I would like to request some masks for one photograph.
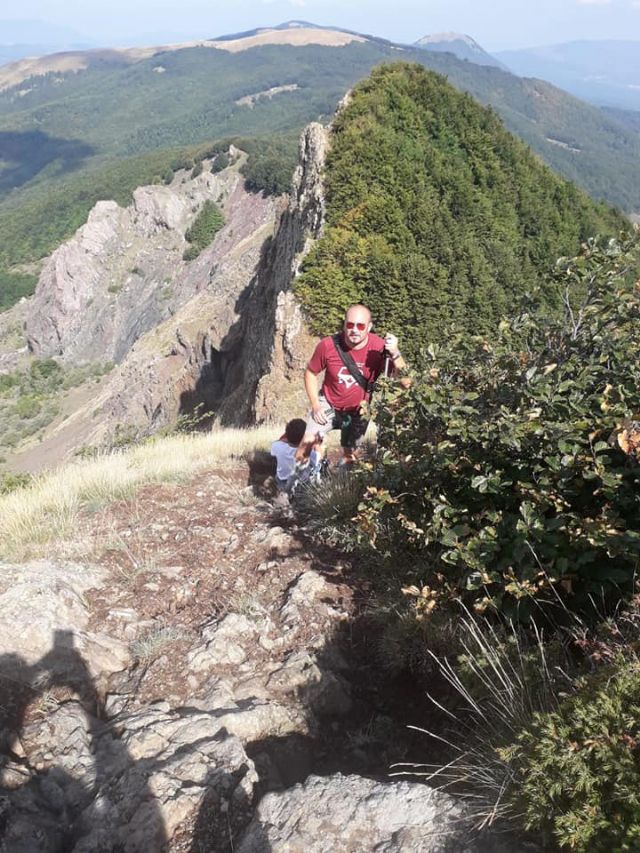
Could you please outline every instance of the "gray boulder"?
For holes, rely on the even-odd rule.
[[[471,829],[465,808],[452,797],[422,784],[404,781],[380,782],[353,775],[337,774],[326,778],[311,776],[303,783],[283,792],[269,794],[262,799],[250,824],[236,849],[238,853],[325,853],[330,850],[334,853],[420,853],[515,853],[522,850],[495,838],[479,839]]]

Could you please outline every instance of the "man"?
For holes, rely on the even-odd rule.
[[[397,337],[388,333],[384,339],[371,332],[372,324],[371,312],[364,304],[355,304],[348,308],[340,335],[324,337],[317,346],[305,370],[304,385],[311,407],[307,421],[305,434],[296,454],[298,461],[304,460],[327,432],[333,429],[340,429],[345,464],[352,463],[356,457],[356,446],[366,432],[368,422],[363,415],[363,410],[370,399],[375,381],[385,369],[385,363],[389,360],[391,372],[407,367],[399,351]],[[320,391],[317,377],[323,370],[324,377]],[[406,388],[410,383],[409,378],[400,381]]]

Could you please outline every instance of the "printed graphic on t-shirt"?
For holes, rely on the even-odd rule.
[[[347,368],[343,366],[338,372],[338,379],[339,383],[343,385],[348,389],[352,387],[356,384],[356,380],[350,373]]]

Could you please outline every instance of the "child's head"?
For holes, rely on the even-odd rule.
[[[288,443],[297,447],[301,442],[306,430],[306,421],[300,418],[290,420],[286,425],[285,430],[285,437]]]

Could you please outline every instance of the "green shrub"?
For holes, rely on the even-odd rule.
[[[629,594],[640,567],[640,289],[628,275],[629,263],[637,264],[637,240],[622,246],[612,241],[603,248],[589,241],[580,256],[559,265],[556,284],[567,306],[563,317],[553,321],[534,303],[487,338],[464,336],[452,338],[445,347],[430,346],[410,391],[389,391],[376,407],[381,462],[372,473],[357,516],[357,528],[363,548],[375,548],[383,555],[407,554],[406,577],[417,587],[416,608],[424,607],[425,589],[432,607],[460,598],[479,612],[495,608],[513,619],[529,619],[539,599],[563,599],[569,608],[585,612],[614,604],[621,595]]]
[[[230,162],[230,158],[228,152],[222,152],[215,157],[211,166],[211,172],[215,174],[220,172],[229,166]]]
[[[0,473],[0,495],[6,494],[29,485],[32,479],[31,475],[18,473],[16,474],[7,472],[5,473]]]
[[[203,165],[202,161],[198,161],[193,168],[190,175],[191,179],[194,179],[200,175],[203,171]]]
[[[171,161],[170,166],[171,170],[175,173],[181,170],[191,170],[194,166],[194,161],[193,157],[189,157],[185,155],[182,155],[175,158]]]
[[[510,797],[513,810],[523,813],[526,827],[551,834],[560,846],[581,853],[607,853],[611,851],[637,851],[640,847],[640,663],[635,658],[630,662],[622,661],[580,681],[577,694],[564,699],[556,711],[535,714],[530,724],[519,735],[514,746],[503,751],[504,758],[510,762],[515,781]]]
[[[191,261],[195,259],[199,256],[201,250],[197,246],[193,245],[188,247],[183,253],[182,257],[184,261]]]
[[[29,275],[13,273],[0,269],[0,312],[14,304],[24,296],[29,296],[34,292],[37,281],[37,277],[33,275]]]
[[[18,399],[15,404],[15,413],[22,419],[30,419],[36,416],[41,410],[41,401],[35,395],[25,395]]]
[[[31,377],[35,380],[56,380],[62,375],[63,370],[60,364],[53,358],[47,359],[34,359],[30,366],[30,371]]]
[[[184,251],[183,259],[189,261],[197,257],[212,241],[216,234],[224,224],[224,216],[217,206],[211,201],[206,201],[194,221],[185,234],[185,239],[192,245]]]
[[[12,373],[10,374],[0,374],[0,394],[4,393],[17,385],[19,381],[18,374]]]
[[[240,170],[245,178],[245,186],[248,191],[262,194],[266,196],[290,192],[293,172],[297,163],[297,142],[286,137],[273,140],[269,143],[253,146],[249,153],[249,158]]]

